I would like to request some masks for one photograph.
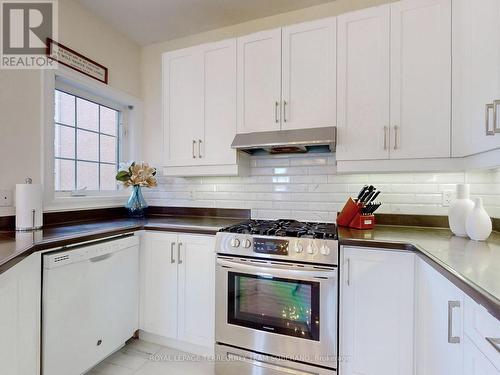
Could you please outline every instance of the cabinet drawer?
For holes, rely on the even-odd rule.
[[[500,370],[500,344],[498,344],[496,349],[491,341],[492,340],[500,341],[500,322],[496,318],[492,316],[481,306],[468,297],[465,298],[464,319],[464,332],[486,357],[494,364],[496,368]]]

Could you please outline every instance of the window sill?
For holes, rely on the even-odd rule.
[[[56,196],[51,200],[44,203],[44,211],[50,212],[51,211],[59,211],[70,210],[102,208],[123,206],[126,202],[130,194],[129,190],[122,193],[117,193],[116,195],[98,196]]]

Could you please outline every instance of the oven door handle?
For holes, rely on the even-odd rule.
[[[290,267],[291,268],[284,268],[271,265],[262,266],[260,265],[246,264],[239,262],[225,260],[218,258],[217,260],[217,264],[223,267],[233,269],[239,271],[246,271],[250,273],[265,277],[275,277],[273,276],[290,278],[295,277],[302,279],[328,279],[335,278],[337,274],[336,269],[314,270],[303,270]]]

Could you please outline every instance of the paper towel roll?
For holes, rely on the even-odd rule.
[[[41,228],[43,224],[43,200],[42,185],[38,184],[16,184],[16,230],[32,230]]]

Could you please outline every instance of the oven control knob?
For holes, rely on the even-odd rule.
[[[295,245],[295,251],[298,253],[302,253],[304,249],[303,250],[303,245],[298,240]]]
[[[317,252],[317,248],[313,241],[310,241],[309,245],[307,247],[307,253],[310,254],[315,254]]]
[[[325,244],[323,244],[320,249],[320,252],[321,254],[326,256],[330,254],[330,248]]]
[[[242,242],[242,247],[245,248],[250,248],[251,244],[251,241],[248,239],[244,239]]]
[[[240,246],[240,240],[237,238],[232,238],[230,243],[232,247],[236,247],[235,248]]]

